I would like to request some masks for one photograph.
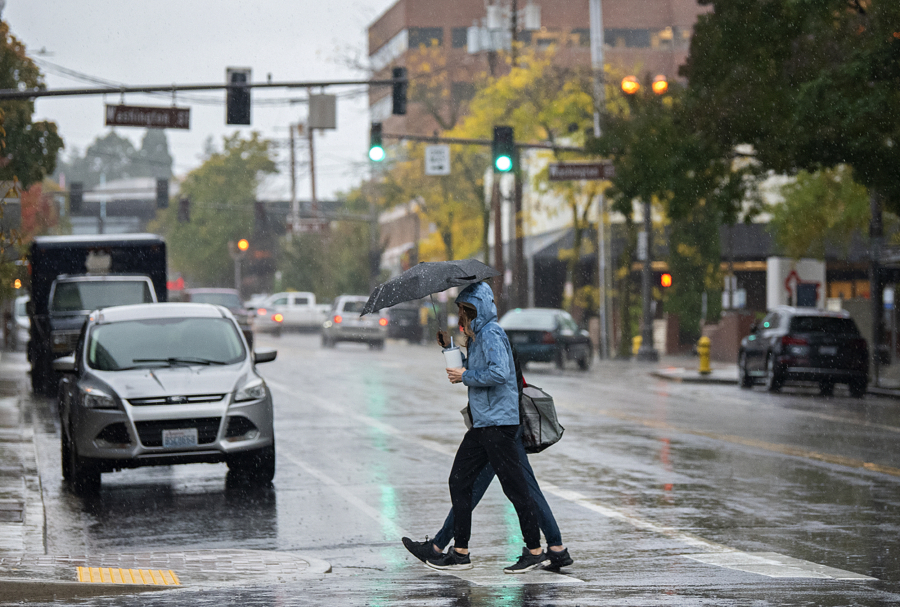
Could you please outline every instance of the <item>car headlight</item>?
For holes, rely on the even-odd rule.
[[[117,406],[115,399],[110,395],[96,388],[87,387],[82,389],[84,394],[82,400],[83,404],[86,408],[97,409],[115,409]]]
[[[262,379],[255,379],[257,380],[252,380],[236,391],[234,399],[235,402],[239,402],[263,399],[266,395],[266,386]]]

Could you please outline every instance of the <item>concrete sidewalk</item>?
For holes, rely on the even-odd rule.
[[[28,379],[29,367],[22,352],[0,352],[0,602],[61,601],[82,597],[129,594],[151,591],[237,586],[320,576],[331,571],[330,564],[322,560],[292,553],[251,550],[204,550],[182,551],[178,549],[110,554],[93,554],[55,555],[46,553],[44,506],[34,436],[35,421]]]
[[[649,371],[651,376],[670,381],[689,383],[727,384],[738,385],[739,377],[737,364],[711,362],[711,372],[707,374],[701,374],[698,370],[699,365],[697,357],[663,357],[658,366]],[[900,399],[900,388],[880,387],[870,385],[867,390],[868,394],[884,397]]]

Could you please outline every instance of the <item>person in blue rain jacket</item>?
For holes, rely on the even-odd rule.
[[[502,488],[516,510],[526,547],[518,561],[503,570],[507,573],[523,573],[549,564],[549,558],[542,549],[536,509],[517,452],[517,434],[519,430],[518,388],[512,351],[507,336],[497,322],[497,312],[491,289],[485,282],[467,286],[456,299],[459,310],[460,324],[467,336],[467,356],[462,368],[447,368],[450,383],[462,383],[467,386],[472,425],[465,435],[457,451],[450,474],[449,483],[454,519],[454,546],[445,553],[428,557],[425,564],[436,569],[472,569],[468,546],[470,538],[473,490],[476,478],[489,463],[501,483]]]

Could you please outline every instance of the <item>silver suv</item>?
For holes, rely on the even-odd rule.
[[[388,319],[386,315],[376,313],[364,316],[359,316],[369,298],[365,296],[342,295],[335,300],[328,317],[323,323],[322,334],[322,346],[328,348],[333,347],[338,341],[346,341],[367,343],[372,349],[382,349],[388,336]]]
[[[79,494],[99,490],[101,473],[127,468],[170,464],[226,462],[233,476],[258,483],[271,482],[276,467],[272,395],[254,365],[276,359],[274,350],[251,352],[232,314],[219,305],[185,303],[163,303],[114,307],[93,311],[81,331],[74,354],[54,360],[54,369],[63,374],[58,395],[61,426],[61,455],[63,476]]]

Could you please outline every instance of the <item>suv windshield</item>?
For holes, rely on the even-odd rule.
[[[242,303],[238,295],[234,293],[220,293],[216,292],[200,293],[190,293],[190,302],[199,303],[204,303],[218,305],[231,309],[243,308]]]
[[[858,329],[852,319],[846,318],[807,316],[795,316],[790,323],[790,332],[803,333],[851,334],[854,335],[859,335]]]
[[[508,312],[499,322],[500,326],[506,330],[521,330],[552,331],[556,329],[555,311],[532,311],[524,310]]]
[[[112,281],[88,281],[60,282],[55,285],[53,296],[49,309],[54,312],[73,312],[88,311],[103,307],[147,303],[152,303],[153,299],[148,282],[141,280],[116,280]]]
[[[91,331],[87,343],[87,364],[96,370],[113,371],[139,367],[153,367],[198,364],[233,364],[241,362],[246,354],[239,334],[231,321],[220,318],[168,318],[127,321],[95,326]]]

